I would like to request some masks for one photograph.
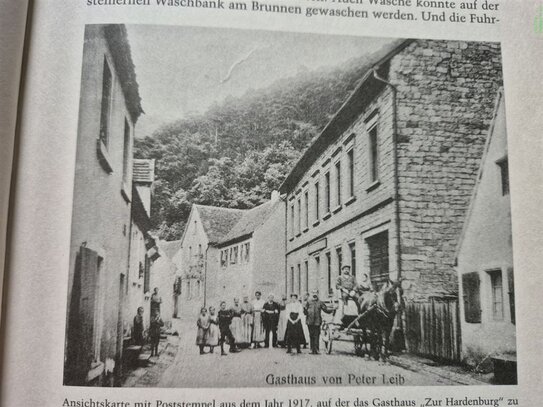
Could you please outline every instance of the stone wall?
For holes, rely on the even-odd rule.
[[[497,92],[502,83],[502,68],[499,44],[449,41],[416,40],[391,59],[389,80],[397,87],[398,162],[402,271],[403,276],[417,283],[412,291],[416,299],[423,299],[431,295],[457,292],[457,279],[453,268],[455,251],[474,185],[492,115]]]

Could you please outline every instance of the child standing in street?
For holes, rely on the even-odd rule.
[[[206,336],[209,329],[210,323],[209,317],[207,313],[207,309],[204,307],[202,307],[199,316],[197,320],[197,332],[196,343],[200,351],[200,355],[204,354],[204,348],[206,344]]]
[[[158,311],[152,318],[150,324],[149,333],[151,345],[151,356],[158,356],[158,347],[160,339],[161,327],[165,324],[160,317],[160,313]]]
[[[206,335],[206,341],[205,339],[206,344],[210,349],[209,353],[214,353],[214,347],[218,345],[219,341],[219,335],[218,316],[214,307],[209,307],[209,328]]]

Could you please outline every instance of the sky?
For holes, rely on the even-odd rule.
[[[149,135],[161,126],[193,114],[204,113],[213,103],[219,103],[229,96],[239,96],[253,89],[263,88],[282,78],[290,77],[301,71],[338,67],[350,59],[375,51],[392,40],[386,39],[278,32],[200,27],[133,25],[127,27],[130,44],[145,115],[139,118],[136,133],[139,138]]]

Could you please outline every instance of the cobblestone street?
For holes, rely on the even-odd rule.
[[[220,349],[216,348],[213,354],[200,355],[195,342],[196,323],[191,320],[174,320],[174,327],[180,334],[179,338],[175,337],[170,338],[170,342],[179,340],[176,356],[171,353],[171,343],[150,368],[145,368],[125,382],[125,386],[148,387],[272,387],[276,385],[270,382],[272,375],[276,379],[290,376],[301,377],[315,377],[315,386],[384,385],[383,380],[392,385],[414,386],[419,385],[443,385],[486,384],[466,374],[434,366],[426,366],[409,358],[394,356],[388,364],[355,356],[352,343],[346,342],[334,342],[333,354],[327,355],[322,348],[321,355],[311,355],[307,349],[303,349],[303,354],[286,354],[285,349],[245,349],[238,353],[220,357]]]

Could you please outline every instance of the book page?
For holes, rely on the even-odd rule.
[[[1,405],[13,406],[254,407],[540,406],[539,300],[541,147],[537,132],[542,99],[537,92],[537,63],[540,59],[543,11],[536,2],[394,0],[312,1],[148,0],[128,1],[37,2],[34,6],[17,168],[13,230],[7,283]]]
[[[2,145],[0,152],[0,269],[0,301],[2,289],[8,214],[14,143],[20,79],[25,30],[26,26],[27,1],[14,2],[2,1],[0,5],[2,11],[0,15],[0,52],[2,56],[0,64],[0,138]]]

